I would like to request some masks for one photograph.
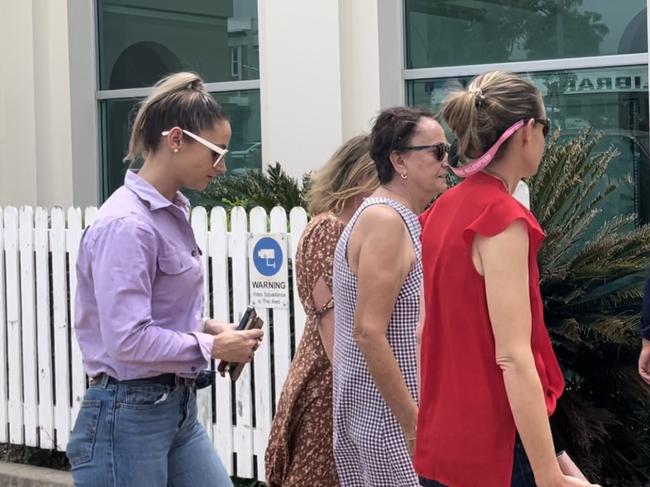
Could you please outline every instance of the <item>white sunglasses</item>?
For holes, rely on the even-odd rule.
[[[212,166],[215,167],[223,160],[225,156],[228,152],[228,150],[220,147],[198,136],[187,130],[183,129],[181,130],[187,135],[211,150],[218,154],[218,156]],[[160,135],[165,136],[170,135],[170,131],[164,131]]]

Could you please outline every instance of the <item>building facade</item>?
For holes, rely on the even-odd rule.
[[[508,0],[349,0],[306,2],[299,0],[194,0],[182,3],[167,0],[0,0],[0,42],[6,47],[0,54],[0,205],[99,205],[122,181],[130,115],[136,103],[150,92],[152,84],[167,72],[196,70],[205,80],[211,93],[225,107],[234,129],[228,168],[236,174],[278,161],[295,177],[320,166],[344,139],[368,129],[379,108],[401,104],[439,108],[448,90],[465,85],[475,75],[498,67],[527,75],[541,88],[549,116],[568,138],[586,126],[604,131],[602,147],[614,145],[620,153],[610,167],[608,178],[631,174],[632,182],[610,200],[612,213],[635,210],[643,222],[650,218],[650,167],[648,145],[648,67],[647,0]]]

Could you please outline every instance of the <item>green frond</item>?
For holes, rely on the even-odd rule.
[[[557,132],[551,137],[538,173],[528,181],[533,209],[547,235],[539,254],[540,280],[547,326],[566,379],[567,389],[560,401],[554,420],[556,433],[566,444],[568,450],[593,478],[610,485],[640,485],[650,479],[650,410],[647,406],[650,389],[641,383],[635,367],[639,344],[638,328],[645,276],[650,264],[650,226],[635,226],[637,215],[621,215],[603,222],[599,212],[623,186],[631,183],[629,177],[607,182],[604,177],[609,163],[618,153],[613,149],[594,153],[601,135],[587,130],[565,143],[561,143]]]
[[[203,193],[194,193],[191,198],[194,204],[199,204],[209,209],[214,206],[222,206],[229,209],[235,206],[243,206],[247,211],[256,206],[262,206],[267,212],[277,205],[288,211],[293,207],[306,206],[305,195],[311,179],[307,173],[302,179],[302,184],[290,176],[284,171],[278,162],[267,167],[265,171],[250,171],[242,175],[221,177],[214,180]]]

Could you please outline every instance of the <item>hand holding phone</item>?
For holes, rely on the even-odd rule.
[[[236,331],[240,331],[258,329],[262,328],[263,322],[257,315],[254,307],[249,305],[243,315],[237,327]],[[236,381],[244,367],[246,362],[232,363],[225,360],[221,360],[218,365],[217,370],[222,376],[225,376],[226,369],[228,371],[230,376],[233,381]],[[251,351],[251,354],[257,347],[256,345]]]

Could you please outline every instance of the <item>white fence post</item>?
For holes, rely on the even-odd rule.
[[[275,394],[276,404],[279,399],[283,384],[288,372],[291,359],[291,335],[289,313],[289,309],[273,309],[273,316],[274,354],[275,387],[276,395]],[[287,223],[286,213],[283,208],[277,207],[271,211],[271,231],[274,233],[280,233],[284,234],[286,239]],[[287,244],[288,253],[290,254],[290,248]]]
[[[227,216],[224,208],[215,207],[210,212],[209,254],[211,258],[213,301],[213,308],[212,317],[226,323],[230,322],[230,301],[229,292],[232,284],[229,279],[228,267],[230,248],[228,236]],[[224,377],[217,375],[215,385],[215,394],[216,400],[215,409],[216,423],[214,427],[214,434],[213,443],[229,474],[232,475],[234,471],[233,458],[233,452],[232,395],[231,382],[228,376]]]
[[[50,253],[48,212],[43,208],[38,207],[35,213],[35,251],[36,273],[36,308],[38,371],[39,405],[39,432],[41,448],[50,449],[55,447],[54,437],[54,413],[52,341],[52,322],[50,316],[51,303],[50,296],[50,272],[49,257]]]
[[[264,322],[263,328],[265,335],[261,344],[255,355],[253,367],[255,382],[255,417],[254,446],[253,453],[256,454],[258,478],[264,480],[264,457],[268,432],[270,426],[272,406],[271,341],[270,314],[267,308],[257,308],[258,315]],[[268,233],[267,214],[263,208],[258,207],[251,211],[251,233]]]
[[[7,207],[4,214],[5,235],[6,308],[8,357],[9,427],[9,439],[11,443],[24,444],[23,425],[23,392],[20,299],[19,248],[18,224],[19,220],[17,208]]]
[[[7,390],[8,378],[6,366],[8,360],[6,343],[7,337],[7,324],[5,311],[5,307],[7,291],[5,280],[5,237],[4,212],[0,206],[0,329],[0,426],[0,442],[7,442],[9,438],[7,425],[9,420],[8,415]]]
[[[250,366],[245,366],[235,386],[235,411],[236,425],[234,429],[234,448],[237,455],[237,475],[246,478],[253,478],[253,443],[252,392]],[[246,212],[242,207],[236,207],[231,211],[232,245],[232,260],[234,321],[238,322],[249,303],[248,256],[248,225]],[[254,210],[251,213],[251,220],[255,219],[259,223],[259,213]]]
[[[54,329],[54,344],[55,354],[54,359],[55,381],[55,426],[58,449],[65,450],[68,441],[71,428],[70,403],[70,386],[69,377],[70,363],[68,358],[69,354],[69,327],[67,302],[68,298],[68,291],[66,261],[66,234],[64,209],[58,207],[52,208],[51,217],[50,246],[52,250],[52,285]]]
[[[36,323],[35,313],[36,309],[34,260],[35,256],[34,249],[34,213],[32,207],[21,207],[19,219],[20,275],[22,349],[24,422],[25,444],[29,446],[38,446],[38,394],[37,371]]]

